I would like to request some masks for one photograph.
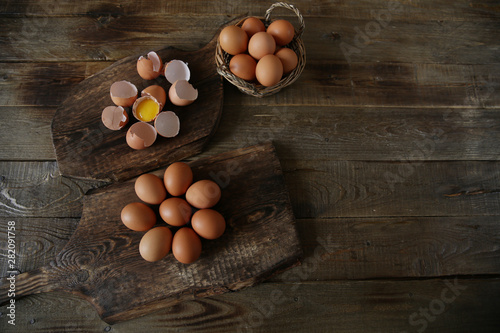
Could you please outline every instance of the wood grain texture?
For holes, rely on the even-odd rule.
[[[230,93],[225,97],[224,106],[230,112],[236,112],[238,107],[243,105],[254,106],[289,106],[308,105],[334,107],[345,106],[364,107],[392,107],[447,108],[465,108],[470,107],[487,108],[500,106],[500,97],[497,92],[500,85],[500,64],[483,65],[472,64],[464,66],[452,64],[382,63],[372,62],[347,64],[328,59],[316,60],[308,59],[305,70],[296,83],[286,88],[278,94],[261,99],[251,97],[239,92],[235,87],[225,82],[224,89]],[[0,63],[0,74],[4,74],[0,81],[3,90],[0,94],[0,105],[11,106],[57,106],[68,96],[72,88],[84,79],[111,65],[109,61],[93,62],[55,63],[40,62],[19,64],[13,63]]]
[[[157,51],[158,56],[166,63],[171,60],[180,59],[189,64],[191,73],[190,82],[198,91],[198,98],[190,105],[179,107],[169,103],[163,109],[175,112],[181,123],[179,134],[171,139],[158,135],[154,144],[146,149],[136,150],[129,147],[125,139],[131,123],[137,122],[129,111],[129,124],[119,131],[108,130],[103,124],[101,119],[102,109],[113,104],[110,97],[109,89],[114,82],[124,80],[131,82],[141,91],[148,86],[154,84],[161,85],[167,92],[171,85],[162,77],[149,81],[141,79],[137,72],[137,63],[138,55],[131,56],[119,61],[78,84],[58,108],[52,121],[52,136],[59,169],[63,175],[88,179],[111,181],[122,181],[171,163],[194,155],[200,152],[217,129],[222,110],[223,96],[222,78],[216,72],[215,59],[211,56],[215,53],[216,35],[208,44],[196,52],[187,52],[169,48]]]
[[[252,15],[261,15],[270,5],[270,1],[260,0],[250,2],[212,1],[211,6],[207,6],[205,2],[200,0],[191,0],[187,2],[171,2],[167,4],[155,1],[140,1],[126,0],[116,4],[101,0],[89,2],[74,2],[42,0],[34,2],[27,0],[5,3],[0,15],[9,16],[18,16],[22,15],[31,16],[107,16],[143,15],[154,16],[159,14],[182,15],[196,14],[204,16],[217,15],[221,13],[233,14],[248,13]],[[395,4],[401,4],[401,10],[392,14],[396,19],[411,14],[414,21],[443,19],[455,21],[478,19],[486,20],[495,16],[496,3],[491,0],[479,0],[471,4],[461,1],[442,0],[438,3],[429,4],[426,0],[413,0],[410,7],[408,0],[395,0]],[[351,1],[345,0],[332,1],[322,0],[312,3],[308,0],[298,0],[293,3],[304,15],[338,18],[373,18],[373,11],[388,9],[388,1],[380,0],[359,0],[354,6]],[[282,14],[288,14],[284,10]]]
[[[442,160],[498,160],[500,153],[498,145],[500,117],[499,109],[479,108],[422,108],[343,107],[331,108],[311,106],[307,107],[309,117],[305,120],[300,106],[269,106],[264,109],[260,106],[234,106],[224,106],[220,125],[206,148],[203,157],[272,139],[287,159],[303,157],[312,160],[322,160],[326,158],[333,160],[421,161]],[[0,124],[0,142],[3,148],[0,152],[1,159],[16,160],[55,160],[50,133],[50,116],[55,112],[52,108],[14,107],[0,107],[0,112],[10,118],[9,123]],[[10,139],[20,133],[28,133],[15,140]]]
[[[170,46],[193,51],[207,43],[220,26],[238,17],[246,15],[244,12],[236,15],[198,16],[194,19],[192,15],[114,16],[39,17],[19,18],[0,17],[0,39],[7,41],[0,51],[0,61],[66,61],[117,60],[145,50],[155,50]],[[498,33],[500,26],[497,16],[490,20],[450,22],[445,20],[435,21],[413,21],[411,16],[402,17],[398,20],[393,19],[383,28],[379,25],[377,30],[367,33],[372,36],[360,41],[358,36],[376,21],[374,17],[363,19],[334,19],[327,17],[311,17],[308,21],[306,15],[307,26],[303,36],[305,47],[315,52],[307,52],[308,60],[319,60],[330,59],[344,64],[362,62],[406,63],[411,58],[417,63],[468,64],[472,63],[491,64],[498,64]],[[12,34],[12,31],[29,31],[25,33]],[[42,37],[38,39],[31,38],[35,35]],[[125,48],[124,44],[131,45]]]
[[[500,247],[498,216],[460,217],[349,218],[319,219],[297,219],[300,238],[304,251],[304,259],[301,265],[273,278],[273,281],[290,282],[321,281],[354,279],[399,278],[411,277],[416,278],[461,275],[500,275]]]
[[[500,212],[500,170],[498,162],[476,162],[470,161],[458,162],[378,162],[318,161],[296,160],[289,164],[283,160],[285,175],[296,217],[301,218],[404,216],[498,216]],[[279,156],[287,156],[283,152]]]
[[[137,248],[143,233],[131,231],[120,222],[120,212],[127,203],[139,201],[135,193],[133,180],[98,189],[85,196],[82,217],[77,229],[67,244],[50,264],[37,270],[19,275],[16,279],[16,298],[36,293],[58,290],[68,291],[84,297],[95,306],[100,316],[108,322],[117,322],[140,316],[157,309],[172,305],[182,300],[214,295],[251,286],[286,268],[297,263],[302,253],[288,196],[285,187],[279,161],[271,144],[264,144],[219,155],[192,163],[195,180],[212,179],[218,182],[224,194],[215,208],[226,218],[227,228],[225,234],[215,241],[203,243],[203,255],[195,263],[188,265],[181,264],[171,255],[153,264],[142,259]],[[6,302],[9,283],[3,278],[1,289],[5,291],[1,301]]]
[[[2,247],[0,250],[0,256],[2,259],[0,267],[0,276],[5,277],[9,275],[7,271],[24,272],[31,271],[43,266],[48,265],[66,244],[78,225],[80,219],[74,218],[28,218],[20,217],[10,218],[0,217],[0,240],[3,244],[7,244],[7,238],[8,222],[14,222],[14,231],[16,243],[15,269],[10,269],[7,261],[8,253],[7,248]]]
[[[0,216],[5,217],[81,217],[83,195],[89,190],[103,185],[103,182],[93,182],[61,177],[56,163],[52,161],[40,162],[25,162],[15,161],[9,162],[1,161],[0,166]]]
[[[56,331],[73,332],[134,332],[141,331],[164,332],[194,331],[207,332],[250,332],[331,331],[333,327],[336,332],[364,332],[368,331],[385,332],[414,332],[425,327],[426,331],[451,333],[464,332],[476,332],[479,326],[481,332],[496,332],[500,323],[498,315],[499,299],[490,295],[500,292],[499,278],[479,279],[449,277],[442,279],[391,281],[349,281],[317,282],[304,284],[266,283],[237,292],[185,302],[142,318],[138,318],[110,326],[100,320],[92,306],[76,296],[64,293],[51,293],[43,295],[36,295],[19,300],[17,305],[26,311],[20,312],[15,330],[2,319],[0,326],[4,332],[52,332]],[[426,320],[420,309],[428,314],[431,320]],[[441,301],[442,294],[450,303]],[[0,310],[5,313],[5,305]]]

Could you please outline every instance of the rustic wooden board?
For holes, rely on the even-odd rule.
[[[142,150],[134,150],[127,145],[125,138],[128,128],[136,121],[131,114],[129,124],[120,131],[111,131],[102,125],[101,114],[105,107],[113,104],[110,98],[109,90],[113,82],[124,80],[134,83],[140,91],[151,84],[160,84],[167,92],[170,85],[163,76],[153,80],[144,80],[137,74],[136,65],[139,55],[134,55],[123,59],[79,83],[57,109],[52,122],[52,137],[60,170],[63,175],[83,178],[116,181],[128,179],[167,164],[199,153],[214,133],[218,125],[222,110],[223,98],[222,78],[217,74],[214,56],[217,34],[206,46],[195,52],[189,52],[168,48],[157,51],[158,55],[166,62],[175,59],[183,60],[189,64],[191,75],[190,81],[199,93],[199,97],[192,105],[177,108],[168,101],[163,110],[175,111],[180,118],[181,128],[179,135],[174,138],[164,138],[159,136],[152,146]]]
[[[57,332],[85,333],[92,332],[206,332],[220,333],[249,332],[385,332],[412,333],[427,327],[426,332],[452,333],[487,332],[497,333],[500,322],[498,314],[500,298],[495,297],[500,291],[500,281],[499,277],[479,278],[462,277],[456,280],[453,276],[440,279],[335,281],[316,281],[302,284],[292,283],[264,283],[237,293],[231,293],[188,301],[143,317],[115,324],[111,326],[100,320],[92,306],[84,300],[71,294],[56,292],[28,297],[15,302],[20,310],[16,314],[16,326],[8,325],[5,316],[0,321],[0,327],[5,333],[34,332],[40,333]],[[440,308],[442,293],[452,303],[444,302],[444,308]],[[430,320],[425,320],[425,315],[429,315]],[[450,289],[454,285],[460,289]],[[415,319],[410,322],[410,316]]]
[[[84,198],[83,216],[77,229],[63,249],[51,264],[16,277],[16,296],[20,297],[35,293],[59,290],[72,292],[85,298],[95,306],[100,316],[107,322],[116,322],[136,317],[183,300],[213,295],[236,290],[255,284],[277,272],[297,263],[302,253],[288,196],[279,161],[271,144],[263,144],[191,162],[196,179],[214,179],[221,186],[223,193],[220,203],[216,207],[227,219],[226,233],[219,240],[203,242],[203,252],[201,258],[191,265],[180,264],[171,254],[157,263],[146,262],[139,256],[138,245],[143,233],[129,230],[120,221],[120,212],[124,205],[138,200],[133,188],[134,180],[119,183],[95,190]],[[8,283],[2,279],[2,303],[7,300]]]

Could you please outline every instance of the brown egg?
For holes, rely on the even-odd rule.
[[[186,193],[186,201],[194,207],[199,209],[210,208],[217,204],[220,199],[221,195],[221,191],[219,186],[214,182],[210,180],[200,180],[189,187]]]
[[[174,256],[178,261],[182,263],[187,264],[191,263],[195,261],[200,257],[202,249],[201,241],[198,235],[190,228],[185,227],[178,230],[175,234],[172,241],[172,252]]]
[[[255,33],[260,32],[265,32],[266,30],[264,23],[259,19],[255,17],[248,17],[243,23],[241,27],[247,34],[250,39]]]
[[[295,32],[293,25],[289,21],[285,20],[276,20],[269,25],[267,29],[267,33],[273,36],[276,41],[276,45],[282,46],[290,43],[293,39]]]
[[[229,54],[234,55],[245,52],[247,50],[248,40],[248,35],[244,30],[237,26],[232,25],[224,28],[221,32],[219,36],[219,42],[222,49]]]
[[[259,83],[267,87],[275,85],[280,81],[283,74],[283,66],[280,59],[274,55],[266,55],[257,63],[256,70],[256,77]]]
[[[226,225],[224,217],[218,212],[214,210],[210,209],[201,209],[196,212],[192,217],[191,223],[194,230],[198,235],[206,239],[211,239],[211,240],[219,238],[224,233]]]
[[[151,174],[144,174],[139,176],[135,182],[135,191],[138,197],[143,201],[150,204],[160,204],[165,200],[166,196],[166,190],[163,182],[160,178],[155,175]]]
[[[161,58],[153,51],[150,51],[146,57],[140,56],[137,62],[137,69],[138,73],[143,79],[148,80],[152,80],[156,78],[160,75],[163,65]]]
[[[184,195],[189,187],[192,183],[193,179],[193,173],[189,165],[185,163],[181,162],[175,162],[170,165],[165,171],[164,176],[164,183],[167,190],[172,196],[179,196]]]
[[[140,121],[145,122],[150,122],[154,120],[160,112],[161,108],[161,104],[153,96],[147,95],[137,99],[134,103],[132,107],[132,113],[135,118]]]
[[[126,141],[129,146],[134,149],[138,150],[146,148],[150,146],[155,142],[157,135],[155,128],[150,124],[142,122],[137,122],[131,126],[127,132],[126,137]]]
[[[162,219],[168,224],[174,226],[182,226],[189,222],[191,216],[192,210],[190,205],[182,198],[173,197],[169,198],[162,202],[159,208],[159,213]]]
[[[161,86],[157,85],[151,85],[142,90],[141,95],[143,97],[148,95],[154,97],[160,104],[160,111],[162,110],[165,105],[166,101],[166,93],[164,89]]]
[[[130,229],[136,231],[146,231],[150,229],[155,225],[156,221],[156,215],[154,211],[148,206],[143,203],[138,202],[134,202],[127,205],[122,209],[121,214],[121,219],[124,225]]]
[[[142,257],[146,260],[150,262],[154,262],[162,259],[169,253],[172,246],[172,233],[169,228],[165,227],[157,227],[148,231],[142,238],[139,245],[139,251]]]
[[[256,61],[250,55],[246,54],[239,54],[232,57],[229,64],[229,68],[232,73],[238,77],[244,80],[251,81],[255,80],[256,76],[255,77]]]
[[[102,123],[109,129],[114,130],[120,130],[128,123],[129,119],[127,112],[123,107],[119,106],[109,106],[104,108],[101,116]]]
[[[276,47],[276,43],[273,37],[269,34],[265,32],[258,32],[251,37],[248,46],[248,51],[251,56],[257,60],[258,60],[269,54],[274,54]]]
[[[286,48],[282,48],[276,52],[275,55],[281,60],[283,67],[283,74],[287,74],[291,72],[296,68],[298,63],[298,59],[297,55],[292,49]]]

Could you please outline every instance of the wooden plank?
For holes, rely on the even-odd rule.
[[[304,259],[302,264],[270,280],[277,282],[297,282],[356,279],[423,277],[433,277],[457,275],[477,275],[500,274],[500,261],[498,216],[471,217],[355,218],[305,219],[297,220],[298,232],[301,245],[304,251]],[[14,221],[16,228],[16,242],[17,246],[16,267],[21,272],[28,272],[46,265],[53,261],[74,232],[79,222],[79,218],[0,218],[0,241],[7,241],[7,221]],[[9,269],[7,259],[0,262],[0,276],[6,276]],[[6,247],[0,255],[6,257]]]
[[[345,161],[299,160],[292,159],[296,153],[289,152],[285,146],[278,146],[277,150],[281,160],[295,215],[300,218],[360,217],[461,216],[500,215],[499,189],[500,185],[500,161],[456,161],[444,162],[440,161],[384,162]],[[88,182],[59,176],[55,162],[1,162],[0,166],[3,177],[1,197],[0,216],[53,217],[79,217],[81,213],[81,201],[84,193],[89,189],[103,183]],[[215,179],[225,176],[216,174]],[[40,196],[41,192],[49,195]],[[219,180],[224,182],[225,178]]]
[[[14,235],[16,256],[15,257],[15,269],[11,269],[7,260],[8,254],[7,246],[0,249],[0,255],[3,259],[0,266],[0,276],[4,277],[8,275],[7,271],[13,271],[24,272],[33,270],[49,263],[54,260],[56,256],[66,244],[69,238],[77,227],[79,220],[78,218],[30,218],[18,217],[12,218],[0,217],[0,240],[3,244],[7,244],[7,234],[9,223],[14,226],[15,230],[13,230]]]
[[[120,212],[126,204],[138,201],[133,180],[99,189],[85,196],[82,217],[77,229],[68,242],[50,265],[17,276],[16,297],[20,298],[34,293],[61,290],[81,295],[94,305],[103,319],[111,323],[131,319],[164,307],[169,307],[183,300],[211,296],[251,286],[296,264],[302,255],[295,224],[279,161],[271,144],[263,144],[197,161],[191,164],[195,180],[210,179],[210,175],[227,170],[232,170],[233,182],[221,184],[222,196],[215,209],[226,217],[226,230],[223,236],[215,240],[203,243],[203,252],[199,259],[188,265],[178,262],[172,254],[153,264],[144,260],[139,254],[138,245],[143,233],[130,230],[120,222]],[[0,288],[7,294],[8,282],[4,279]],[[0,302],[8,300],[7,296],[0,297]]]
[[[383,106],[422,107],[500,107],[500,96],[497,92],[500,84],[500,64],[484,65],[479,64],[463,65],[446,64],[376,63],[355,63],[348,65],[327,60],[317,61],[308,61],[305,70],[297,82],[274,95],[264,98],[251,97],[240,92],[226,81],[224,87],[226,93],[224,105],[232,113],[237,112],[236,108],[245,105],[288,106],[307,105],[336,107],[345,106],[379,107]],[[4,75],[0,82],[3,89],[0,95],[0,106],[56,106],[69,96],[71,89],[82,80],[113,64],[106,62],[49,63],[45,62],[25,63],[0,63],[0,73]]]
[[[208,332],[250,332],[331,331],[333,327],[336,332],[415,332],[422,330],[437,332],[497,332],[500,322],[498,312],[500,301],[496,296],[500,291],[500,279],[457,279],[451,277],[443,279],[392,281],[353,281],[319,282],[304,284],[285,284],[267,283],[237,292],[183,303],[147,316],[110,326],[99,319],[95,310],[90,304],[74,295],[55,293],[30,296],[16,302],[16,326],[7,325],[6,306],[0,307],[0,311],[4,314],[0,326],[3,332],[51,332],[56,331],[89,332],[115,331],[119,332],[156,331],[175,332],[181,330]]]
[[[130,55],[173,46],[190,51],[198,49],[207,43],[220,26],[238,17],[221,14],[216,16],[190,16],[175,15],[100,17],[25,17],[13,18],[0,16],[0,39],[5,40],[5,45],[0,51],[0,61],[49,61],[53,62],[68,61],[117,60]],[[333,20],[327,17],[315,17],[310,19],[306,18],[307,27],[303,37],[306,48],[308,61],[322,61],[328,59],[345,64],[360,62],[405,63],[410,59],[415,63],[467,64],[473,63],[498,64],[500,20],[470,20],[458,22],[443,21],[440,25],[434,21],[413,22],[410,17],[402,17],[399,21],[393,20],[384,29],[373,19],[343,19]],[[366,35],[367,28],[374,30]]]
[[[386,218],[382,217],[368,218],[298,219],[299,234],[304,251],[304,259],[302,264],[276,277],[272,281],[290,282],[321,281],[345,279],[399,278],[414,277],[433,277],[459,275],[477,275],[500,274],[500,250],[498,246],[500,242],[500,227],[498,223],[498,216],[481,216],[477,217],[446,217]]]
[[[500,148],[496,143],[500,140],[500,113],[498,109],[480,108],[395,108],[322,107],[310,106],[307,109],[308,118],[304,117],[303,107],[297,106],[269,106],[264,109],[260,106],[225,106],[218,129],[201,156],[207,156],[273,139],[281,159],[339,160],[418,161],[441,160],[499,160]],[[0,123],[0,142],[2,146],[0,153],[0,160],[54,160],[55,156],[50,131],[50,122],[55,110],[51,108],[13,107],[0,107],[0,113],[10,120]],[[18,133],[28,133],[21,137]]]
[[[56,162],[51,161],[43,162],[5,162],[0,162],[1,185],[0,200],[0,216],[8,218],[39,217],[56,217],[65,218],[81,216],[83,196],[88,190],[104,184],[101,182],[93,182],[61,177]]]
[[[421,216],[437,217],[444,216],[465,216],[500,215],[500,163],[493,161],[418,162],[382,162],[299,160],[287,161],[282,159],[282,164],[296,218],[358,217]],[[287,156],[284,151],[277,150],[281,157]]]
[[[184,15],[194,14],[207,16],[220,14],[237,15],[245,13],[262,16],[271,3],[265,0],[258,0],[250,2],[234,2],[230,4],[224,1],[212,1],[210,7],[203,1],[197,0],[186,2],[170,2],[166,4],[161,1],[136,1],[128,0],[122,1],[118,4],[112,4],[104,0],[88,2],[74,2],[41,0],[34,3],[28,0],[23,0],[5,3],[0,15],[17,16],[21,15],[38,16],[58,16],[79,15],[100,16],[109,15],[116,16],[137,14],[154,16],[159,14]],[[406,0],[397,0],[391,5],[400,10],[392,12],[391,17],[398,18],[411,13],[413,21],[430,20],[454,20],[458,21],[468,19],[484,20],[494,17],[497,8],[494,0],[478,0],[471,4],[466,1],[454,1],[448,0],[430,4],[424,0],[414,0],[410,3]],[[326,0],[311,2],[307,0],[297,0],[292,3],[305,15],[348,19],[357,18],[374,18],[374,13],[391,8],[385,0],[362,0],[354,2],[346,0],[339,0],[334,2]]]

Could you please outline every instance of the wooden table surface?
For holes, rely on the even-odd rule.
[[[495,0],[407,0],[293,1],[305,18],[306,28],[303,38],[307,52],[307,64],[302,75],[293,85],[272,96],[261,99],[247,96],[225,81],[223,114],[218,130],[204,152],[195,159],[270,140],[274,142],[283,170],[305,255],[301,265],[256,286],[237,292],[185,302],[147,316],[111,325],[101,320],[92,306],[76,296],[59,292],[33,295],[16,301],[16,326],[9,325],[6,305],[0,307],[0,332],[171,332],[197,330],[215,332],[301,331],[332,332],[499,332],[500,316],[500,5]],[[241,15],[263,15],[271,1],[103,1],[19,0],[0,2],[0,221],[1,257],[0,276],[7,276],[7,228],[16,223],[16,266],[22,273],[48,264],[63,247],[78,224],[85,192],[103,184],[59,176],[49,127],[56,108],[78,82],[129,55],[171,46],[194,51],[209,41],[221,25]],[[293,20],[291,12],[277,11],[275,15]]]

